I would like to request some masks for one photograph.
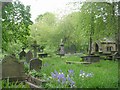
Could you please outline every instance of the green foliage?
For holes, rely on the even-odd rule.
[[[3,8],[2,13],[2,39],[3,37],[2,42],[2,48],[3,50],[8,52],[11,53],[11,50],[8,50],[11,48],[14,53],[14,50],[16,49],[12,49],[11,46],[15,48],[16,47],[18,47],[13,45],[16,43],[17,43],[21,46],[20,47],[24,45],[26,45],[27,41],[27,36],[31,35],[30,34],[29,32],[30,28],[29,30],[29,25],[33,24],[32,23],[32,21],[30,19],[31,16],[30,11],[30,6],[25,6],[19,1],[14,1],[14,2],[7,5]]]
[[[50,79],[49,77],[51,77],[51,72],[54,72],[54,70],[59,71],[63,70],[61,71],[66,75],[68,74],[68,70],[74,70],[74,74],[73,79],[75,83],[75,86],[78,88],[117,88],[118,86],[118,62],[105,60],[101,60],[99,63],[95,63],[87,65],[81,64],[66,64],[65,62],[66,60],[75,61],[80,61],[80,58],[79,58],[75,56],[71,56],[69,57],[65,57],[61,58],[57,57],[49,58],[45,58],[43,61],[43,65],[44,65],[41,70],[40,73],[45,73],[46,75],[46,80],[51,80],[47,85],[46,87],[51,88],[57,88],[60,84],[56,82],[56,79],[55,81]],[[89,78],[84,78],[79,76],[80,72],[80,70],[81,70],[87,73],[92,73],[94,74],[93,77]],[[43,78],[45,79],[44,76]]]
[[[22,90],[22,88],[30,88],[28,84],[24,84],[24,82],[20,82],[16,81],[17,82],[10,82],[8,78],[7,80],[3,80],[1,81],[2,83],[2,87],[3,89],[8,88],[17,88]]]
[[[94,33],[93,38],[95,40],[103,39],[105,37],[109,38],[110,37],[114,38],[115,37],[115,33],[117,30],[117,16],[115,15],[116,9],[115,10],[116,6],[115,7],[114,3],[104,2],[96,2],[92,3],[88,2],[89,3],[84,3],[81,9],[81,13],[84,14],[80,17],[83,17],[88,16],[90,18],[86,18],[80,19],[84,22],[82,22],[85,26],[83,27],[88,27],[89,24],[90,26],[91,27],[91,23],[93,23],[93,27],[92,29],[94,29],[93,32]],[[88,22],[84,21],[85,19],[88,20],[90,20],[90,22]],[[93,20],[91,20],[91,18],[93,15]],[[91,28],[90,29],[89,27],[89,32],[91,31]]]
[[[83,4],[79,11],[75,12],[72,12],[72,13],[65,16],[60,20],[56,18],[54,14],[48,12],[42,15],[39,15],[36,19],[36,23],[31,26],[31,35],[29,38],[29,42],[30,44],[33,40],[37,40],[40,45],[46,47],[44,48],[45,50],[43,51],[50,53],[56,53],[59,47],[60,41],[62,38],[64,43],[66,53],[67,52],[82,52],[86,53],[88,48],[89,43],[89,39],[92,31],[92,40],[95,41],[100,40],[104,38],[115,39],[115,34],[117,30],[117,17],[115,13],[117,8],[116,4],[107,2],[96,2],[92,3],[88,2],[87,3],[83,3]]]

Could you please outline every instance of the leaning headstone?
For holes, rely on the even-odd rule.
[[[30,70],[34,70],[33,69],[37,71],[39,71],[41,69],[42,65],[42,61],[37,58],[34,58],[30,60]]]
[[[2,79],[7,79],[8,78],[13,81],[16,80],[24,80],[25,78],[24,68],[24,64],[20,62],[19,63],[15,56],[11,55],[8,56],[6,56],[2,61]]]
[[[22,50],[19,54],[19,58],[21,59],[25,58],[26,54],[27,53],[23,50],[26,48],[22,48]]]
[[[33,57],[33,55],[31,51],[29,50],[26,54],[26,61],[28,64]]]

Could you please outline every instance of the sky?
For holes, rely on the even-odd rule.
[[[51,12],[56,14],[60,17],[71,12],[73,8],[72,4],[71,7],[69,7],[70,3],[68,6],[68,3],[75,2],[77,1],[78,2],[81,0],[18,0],[20,1],[25,5],[30,5],[31,7],[31,11],[30,12],[32,16],[31,20],[34,22],[35,19],[38,15],[43,14],[46,12]],[[14,1],[16,0],[12,0]]]

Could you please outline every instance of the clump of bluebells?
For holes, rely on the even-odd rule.
[[[89,77],[93,77],[94,74],[92,73],[87,73],[81,70],[80,69],[80,73],[79,76],[83,78],[84,78],[87,77],[85,78]]]
[[[74,76],[74,70],[70,69],[72,70],[68,70],[68,73],[65,75],[62,71],[61,69],[59,72],[55,70],[54,72],[51,72],[51,75],[48,80],[50,81],[50,85],[48,86],[52,87],[65,88],[72,88],[76,87],[75,84],[74,78],[75,74]],[[91,73],[87,73],[81,70],[80,71],[79,76],[83,78],[93,77],[93,74]],[[56,86],[53,86],[54,85]]]
[[[58,82],[58,84],[63,85],[60,87],[68,87],[72,88],[75,87],[75,83],[72,77],[73,77],[74,73],[74,71],[72,70],[68,70],[68,74],[66,76],[62,71],[61,69],[60,72],[57,72],[56,69],[53,73],[52,71],[51,74],[52,79]]]

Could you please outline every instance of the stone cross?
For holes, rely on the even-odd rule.
[[[22,48],[22,50],[19,54],[19,58],[21,59],[26,56],[26,52],[23,50],[26,48]]]
[[[34,58],[38,57],[37,56],[37,51],[38,49],[36,48],[40,46],[36,44],[38,43],[35,41],[34,42],[31,46],[33,47],[34,51]]]

